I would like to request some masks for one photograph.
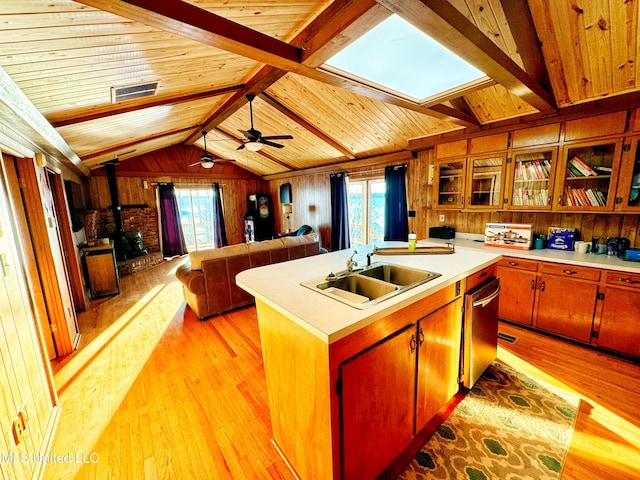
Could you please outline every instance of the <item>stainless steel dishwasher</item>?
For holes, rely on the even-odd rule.
[[[466,341],[462,344],[467,346],[467,351],[462,351],[464,385],[469,388],[473,386],[487,368],[495,359],[497,355],[498,313],[498,302],[500,287],[499,278],[494,277],[465,295],[465,311],[463,335]]]

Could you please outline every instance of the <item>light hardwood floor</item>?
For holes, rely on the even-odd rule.
[[[121,295],[92,301],[89,310],[78,316],[84,340],[80,349],[54,366],[62,413],[52,450],[57,456],[72,453],[79,462],[48,464],[45,479],[195,479],[294,479],[270,442],[270,424],[255,307],[248,307],[200,322],[184,305],[174,270],[183,260],[175,259],[153,269],[121,278]],[[514,344],[500,343],[499,358],[523,372],[575,392],[583,399],[562,479],[640,479],[640,366],[505,324],[500,329],[518,338]]]

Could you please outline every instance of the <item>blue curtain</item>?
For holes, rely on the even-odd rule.
[[[408,241],[408,215],[406,185],[406,165],[385,166],[385,182],[386,186],[385,201],[385,224],[384,241]]]
[[[348,207],[347,185],[346,181],[347,177],[346,173],[330,174],[331,200],[331,209],[332,231],[331,237],[332,247],[334,251],[350,248],[349,222]]]
[[[188,253],[182,229],[179,210],[173,184],[158,184],[160,210],[160,214],[162,234],[162,252],[164,257],[171,257],[181,255]]]
[[[216,248],[228,245],[226,233],[220,189],[218,183],[213,183],[213,205],[214,239],[214,245]]]

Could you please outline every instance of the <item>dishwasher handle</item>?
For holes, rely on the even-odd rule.
[[[497,286],[493,292],[487,296],[483,298],[479,299],[473,301],[472,306],[475,307],[483,307],[490,303],[493,299],[497,297],[502,286],[498,285]]]

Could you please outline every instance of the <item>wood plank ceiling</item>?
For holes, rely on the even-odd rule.
[[[0,134],[28,136],[33,150],[50,154],[84,175],[116,156],[123,160],[176,144],[195,144],[202,148],[202,130],[208,131],[207,148],[215,157],[235,159],[240,166],[258,175],[268,175],[405,151],[409,141],[465,128],[478,129],[496,122],[525,116],[554,114],[568,107],[638,91],[638,2],[614,0],[372,0],[298,0],[223,2],[200,0],[3,0],[0,4]],[[472,88],[458,89],[420,104],[317,68],[328,58],[393,13],[398,14],[488,75],[487,80]],[[253,107],[255,128],[265,135],[292,134],[294,140],[283,140],[284,148],[263,147],[258,153],[238,148],[243,142],[240,131],[250,127],[246,93],[257,94]],[[112,104],[112,88],[158,82],[156,95]]]

